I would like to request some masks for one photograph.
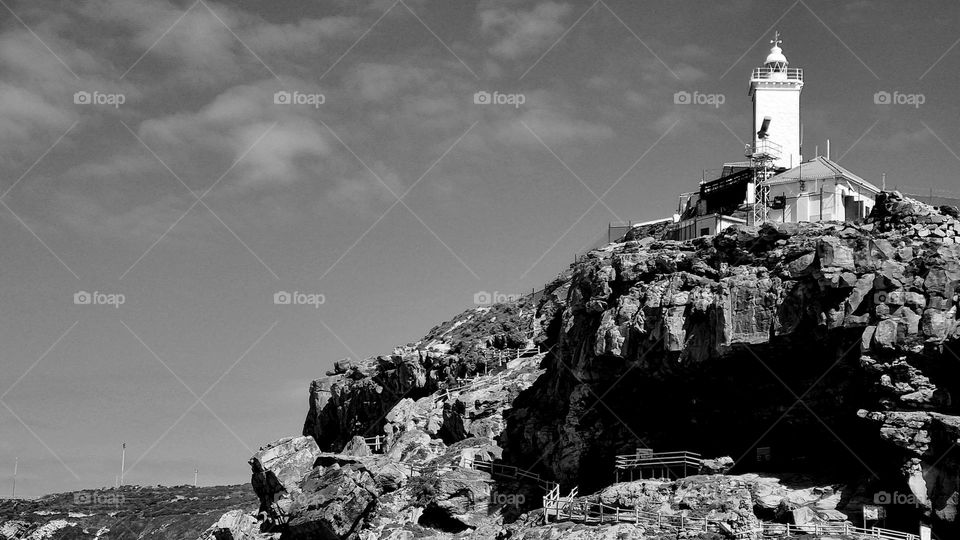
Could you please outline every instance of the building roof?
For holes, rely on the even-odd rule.
[[[773,176],[768,184],[790,183],[802,180],[807,181],[837,179],[843,179],[875,193],[879,193],[880,189],[871,183],[865,180],[831,160],[820,155],[798,166]]]

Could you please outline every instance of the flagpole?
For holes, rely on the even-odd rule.
[[[13,478],[12,498],[15,499],[16,497],[16,483],[18,471],[18,458],[19,457],[15,458],[15,464]]]
[[[123,477],[125,466],[125,450],[126,446],[125,441],[122,445],[122,451],[121,464],[119,480],[119,486],[123,487]]]

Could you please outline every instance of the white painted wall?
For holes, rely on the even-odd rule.
[[[751,81],[751,90],[753,105],[753,130],[752,139],[755,145],[757,141],[757,134],[765,116],[771,117],[768,139],[782,147],[782,156],[774,165],[791,168],[800,164],[802,158],[800,152],[800,98],[802,83],[798,81]]]
[[[835,221],[852,221],[869,214],[875,203],[875,194],[868,191],[851,189],[832,180],[824,181],[807,181],[804,187],[805,191],[801,191],[799,182],[771,185],[770,200],[777,196],[785,195],[787,199],[787,206],[785,210],[770,210],[769,219],[775,222],[793,222],[826,220]],[[846,197],[852,197],[852,200],[863,202],[863,216],[848,215],[845,205]],[[822,216],[821,213],[821,187],[823,191]]]

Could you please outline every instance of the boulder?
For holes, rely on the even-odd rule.
[[[898,325],[896,321],[889,319],[879,322],[873,335],[875,345],[881,349],[887,350],[891,350],[895,348],[898,340]]]
[[[849,271],[855,271],[856,267],[853,249],[847,245],[839,238],[831,236],[826,236],[820,239],[817,248],[821,268],[834,267]]]
[[[922,333],[926,336],[935,340],[941,341],[946,339],[951,325],[945,312],[935,309],[928,309],[923,312],[921,324]]]
[[[732,468],[735,464],[734,460],[729,456],[719,457],[720,458],[706,459],[702,460],[702,474],[724,474]]]
[[[299,482],[312,468],[320,453],[318,446],[312,437],[302,436],[282,438],[261,448],[252,458],[259,460],[265,470],[273,473],[289,494],[299,490]]]
[[[353,437],[347,444],[341,452],[341,454],[361,457],[373,455],[373,453],[363,437],[358,435]]]
[[[268,536],[259,534],[259,523],[255,517],[245,513],[241,510],[233,510],[222,515],[217,522],[201,535],[197,540],[261,540],[265,538],[273,537],[273,535]]]
[[[382,493],[372,474],[362,465],[357,464],[340,467],[319,468],[311,472],[303,481],[303,490],[293,495],[290,510],[290,516],[285,537],[292,540],[337,539],[353,538],[362,528],[376,506],[377,500]]]

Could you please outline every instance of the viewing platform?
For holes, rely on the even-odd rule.
[[[662,479],[666,480],[686,477],[690,474],[699,474],[703,461],[701,454],[687,451],[661,452],[654,452],[650,449],[638,449],[635,454],[623,455],[616,456],[616,481],[621,482],[621,473],[626,473],[631,482],[635,479],[634,471],[638,471],[639,479]]]

